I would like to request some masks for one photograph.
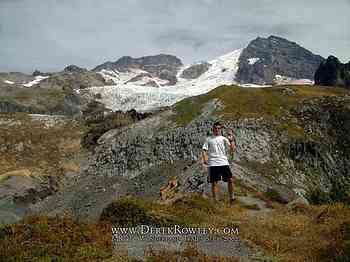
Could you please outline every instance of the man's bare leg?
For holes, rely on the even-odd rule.
[[[216,181],[214,182],[212,182],[211,186],[213,199],[216,200],[218,200],[217,197],[219,189],[218,186],[218,182]]]
[[[235,199],[234,198],[233,187],[233,178],[229,178],[227,181],[228,191],[230,201],[231,200]]]

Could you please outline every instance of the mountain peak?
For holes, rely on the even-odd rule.
[[[247,47],[243,51],[240,60],[239,69],[236,78],[237,81],[241,83],[268,84],[273,84],[276,75],[287,77],[294,79],[313,79],[315,72],[320,64],[325,59],[322,57],[314,54],[296,43],[278,36],[271,35],[267,38],[258,37],[249,43]]]
[[[63,71],[65,72],[72,73],[79,73],[86,72],[87,70],[87,69],[79,67],[75,65],[69,65],[65,67]]]
[[[275,40],[279,41],[292,42],[288,40],[279,36],[273,35],[271,35],[266,39],[271,40]]]
[[[145,71],[155,77],[168,81],[168,85],[172,85],[176,84],[177,80],[176,76],[180,68],[183,64],[181,60],[175,56],[167,54],[157,54],[159,55],[154,55],[135,58],[128,56],[124,56],[119,59],[115,62],[107,62],[96,67],[92,71],[111,70],[115,70],[119,72],[127,72],[134,69]]]

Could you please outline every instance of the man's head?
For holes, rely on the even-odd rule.
[[[223,126],[222,125],[220,122],[215,122],[213,125],[213,134],[216,136],[220,135],[220,131]]]

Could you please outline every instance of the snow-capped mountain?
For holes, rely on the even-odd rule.
[[[147,110],[162,106],[169,106],[184,98],[203,94],[221,85],[228,84],[236,84],[246,87],[257,87],[286,84],[313,84],[313,76],[319,65],[324,59],[320,56],[314,54],[295,43],[276,36],[265,38],[259,37],[250,42],[247,47],[229,53],[207,62],[202,62],[191,65],[183,66],[181,60],[171,55],[161,55],[137,58],[123,57],[115,62],[107,62],[93,69],[103,76],[106,81],[114,84],[110,86],[88,88],[88,92],[96,97],[109,108],[113,110],[128,110],[134,108],[140,111]]]
[[[126,111],[132,109],[140,111],[150,110],[164,106],[169,106],[184,98],[204,94],[221,85],[237,84],[246,87],[261,87],[273,85],[294,84],[313,84],[314,74],[324,58],[313,53],[293,42],[276,36],[265,38],[258,37],[249,43],[247,47],[233,51],[209,61],[203,61],[189,65],[184,65],[180,59],[173,55],[163,54],[134,58],[127,56],[122,57],[113,63],[109,61],[97,66],[93,69],[89,70],[73,65],[67,66],[62,72],[42,74],[38,71],[31,76],[22,74],[0,73],[0,87],[5,87],[7,91],[15,88],[34,88],[74,91],[76,96],[86,98],[88,102],[92,99],[102,103],[109,109]]]
[[[97,87],[93,87],[83,90],[101,98],[98,100],[107,106],[105,107],[115,110],[126,110],[135,109],[140,111],[153,109],[162,106],[169,106],[184,98],[199,95],[207,92],[221,85],[235,83],[235,76],[237,72],[239,59],[242,49],[238,49],[208,62],[209,66],[208,69],[195,79],[186,79],[182,77],[185,70],[196,65],[191,65],[180,67],[177,76],[177,83],[171,86],[165,85],[165,80],[152,76],[146,71],[138,69],[132,69],[127,72],[119,72],[115,70],[108,70],[102,69],[99,73],[108,81],[112,80],[115,84],[111,86]],[[152,80],[155,84],[149,85]],[[141,75],[143,77],[136,78]]]

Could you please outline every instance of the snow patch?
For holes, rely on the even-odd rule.
[[[271,85],[264,85],[250,84],[240,84],[238,85],[242,87],[253,88],[260,88],[271,87]]]
[[[298,79],[290,77],[277,74],[276,74],[273,80],[274,80],[274,83],[278,85],[314,85],[314,81],[309,79]]]
[[[247,58],[249,65],[253,65],[261,59],[259,58],[249,58],[248,60]]]
[[[16,84],[14,82],[7,80],[2,81],[7,84],[14,85],[12,84]]]
[[[28,83],[24,84],[23,85],[23,86],[28,87],[30,87],[39,83],[43,80],[49,78],[49,76],[37,76],[34,78],[36,79]]]

